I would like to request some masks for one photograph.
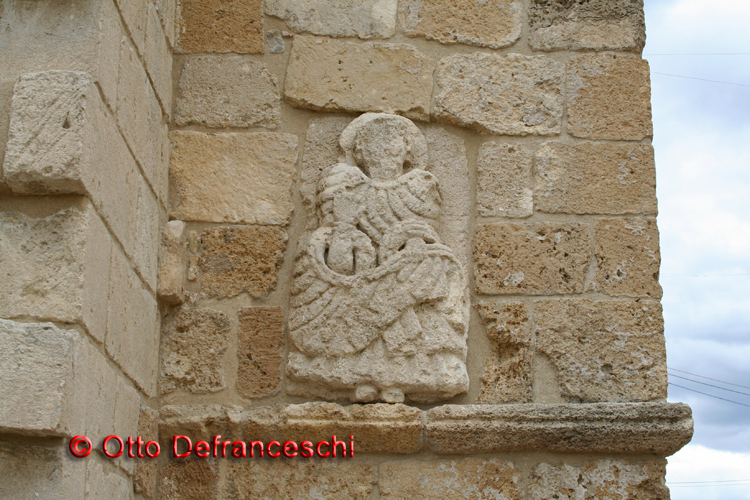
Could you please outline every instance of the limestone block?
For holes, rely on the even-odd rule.
[[[486,328],[491,344],[491,351],[485,363],[484,373],[480,379],[482,383],[477,402],[494,404],[499,403],[530,403],[532,399],[532,331],[528,308],[523,302],[479,302],[476,307]]]
[[[184,288],[186,280],[187,259],[185,225],[183,221],[169,221],[162,230],[161,244],[159,248],[158,295],[159,299],[172,304],[182,303],[184,299]]]
[[[110,276],[108,325],[105,345],[107,353],[146,394],[152,396],[156,394],[156,384],[159,354],[159,317],[156,300],[132,268],[126,257],[119,248],[113,247]]]
[[[103,465],[94,457],[86,460],[86,477],[85,482],[86,498],[98,499],[113,498],[128,500],[133,500],[133,490],[129,480],[120,472],[107,465]]]
[[[140,408],[140,397],[136,389],[122,376],[117,376],[117,389],[115,401],[113,424],[114,434],[123,437],[124,440],[126,436],[138,436],[139,425],[138,427]],[[137,460],[127,457],[124,455],[115,460],[118,466],[132,476],[135,471]]]
[[[465,0],[456,1],[452,0],[407,0],[400,3],[399,16],[400,25],[408,36],[418,36],[444,43],[459,43],[496,49],[514,44],[521,36],[521,21],[524,11],[524,3],[519,0],[495,0],[487,1]]]
[[[203,459],[195,460],[175,460],[170,462],[162,473],[160,493],[160,498],[166,500],[217,500],[221,498],[218,493],[219,485],[219,468],[217,462],[210,462]]]
[[[630,219],[601,219],[596,222],[594,234],[596,244],[595,255],[598,270],[594,287],[608,295],[659,298],[663,295],[658,281],[660,261],[659,235],[655,219],[633,218]]]
[[[291,30],[298,33],[303,32],[334,37],[358,37],[363,39],[382,38],[389,38],[395,34],[397,0],[265,0],[265,14],[284,19]]]
[[[380,111],[396,113],[420,120],[428,120],[432,90],[432,74],[435,67],[434,60],[421,53],[413,46],[404,44],[368,43],[361,44],[306,36],[295,36],[286,76],[284,97],[294,106],[323,111],[346,111],[353,112]]]
[[[155,0],[155,4],[159,18],[161,22],[165,35],[170,47],[174,47],[175,43],[175,26],[176,8],[177,0]]]
[[[477,163],[477,208],[479,215],[487,217],[499,216],[506,217],[527,217],[532,215],[534,207],[532,189],[532,153],[528,147],[520,144],[507,144],[491,142],[486,142],[480,148]]]
[[[156,498],[157,492],[158,471],[157,462],[147,459],[141,459],[136,462],[135,474],[133,478],[133,488],[136,493],[140,493],[145,497],[151,499]],[[159,442],[158,423],[159,425],[159,412],[156,411],[146,406],[141,406],[138,421],[138,436],[143,437],[144,445],[150,441]],[[153,445],[150,449],[153,451]]]
[[[150,2],[149,0],[115,0],[132,39],[141,54],[145,53],[145,43],[147,28],[148,11],[147,7]]]
[[[259,461],[241,459],[237,461],[230,461],[226,486],[222,498],[234,500],[249,500],[259,498],[283,498],[295,500],[301,500],[313,498],[324,498],[328,500],[367,500],[375,485],[377,468],[375,464],[364,462],[325,461],[306,459]]]
[[[650,95],[650,72],[648,62],[634,56],[606,55],[582,55],[571,58],[568,63],[566,97],[567,101],[568,131],[572,136],[591,139],[620,140],[640,140],[653,135]]]
[[[439,454],[468,454],[520,451],[615,453],[633,453],[671,455],[690,441],[694,429],[690,407],[683,403],[606,403],[584,404],[571,404],[463,405],[445,405],[427,411],[426,434],[429,446]]]
[[[136,215],[134,231],[135,238],[132,259],[134,264],[150,291],[157,291],[158,256],[160,241],[160,228],[166,218],[155,195],[143,177],[139,175],[136,179],[138,189],[137,194]]]
[[[282,442],[289,440],[300,442],[304,440],[315,442],[322,440],[329,440],[335,434],[338,440],[349,442],[349,435],[354,437],[354,450],[358,453],[390,453],[405,454],[418,452],[422,446],[422,411],[416,408],[400,404],[375,404],[342,406],[332,403],[312,402],[296,405],[277,405],[252,409],[247,417],[244,433],[246,439],[269,441],[273,439]]]
[[[143,171],[146,178],[153,189],[161,205],[166,207],[168,203],[169,173],[169,169],[171,152],[171,145],[168,134],[168,126],[159,104],[156,100],[152,100],[149,118],[150,140],[149,147],[150,145],[149,154],[152,161],[143,166]]]
[[[297,158],[297,137],[290,134],[261,133],[241,134],[237,133],[209,134],[188,131],[180,132],[169,133],[173,146],[170,170],[170,218],[190,221],[225,222],[257,224],[285,225],[290,222],[293,209],[291,191]]]
[[[541,56],[526,56],[515,54],[505,56],[481,53],[451,55],[441,59],[437,67],[435,79],[437,88],[432,116],[443,122],[497,135],[555,135],[561,132],[563,108],[564,64]]]
[[[584,2],[551,2],[547,0],[533,0],[530,5],[529,16],[530,33],[529,42],[534,50],[618,50],[640,52],[645,44],[645,26],[642,0],[596,0]]]
[[[590,262],[589,247],[590,230],[587,224],[573,223],[539,223],[528,225],[508,223],[480,225],[476,227],[473,244],[475,283],[476,292],[480,294],[511,294],[524,293],[533,294],[580,293],[583,289],[585,276]]]
[[[262,0],[177,0],[175,52],[182,53],[211,52],[216,53],[247,53],[260,54],[264,53],[263,33]]]
[[[245,398],[255,398],[273,394],[281,387],[281,370],[282,356],[285,345],[283,326],[283,316],[281,307],[249,307],[238,310],[239,320],[238,345],[237,355],[238,359],[237,390]]]
[[[647,401],[667,397],[666,357],[661,305],[657,301],[643,300],[637,302],[625,301],[565,300],[536,302],[536,350],[546,356],[556,368],[562,397],[571,402],[622,401]]]
[[[159,431],[161,441],[170,446],[174,435],[184,435],[191,439],[194,445],[198,440],[211,441],[215,435],[220,435],[225,439],[242,439],[242,407],[238,406],[204,405],[187,405],[185,406],[164,406],[160,411]]]
[[[107,323],[107,299],[112,239],[90,202],[80,197],[74,203],[45,217],[33,218],[19,212],[0,212],[0,266],[3,270],[3,279],[0,283],[0,316],[7,318],[20,317],[79,324],[85,327],[93,337],[100,341],[104,340]]]
[[[656,214],[657,205],[655,188],[656,184],[653,147],[649,145],[634,144],[581,143],[571,145],[560,142],[550,142],[543,145],[534,157],[535,181],[535,202],[538,211],[552,213],[599,214],[627,214],[631,213]]]
[[[216,392],[222,390],[226,387],[223,363],[223,354],[228,346],[228,337],[231,324],[227,315],[220,311],[205,309],[180,308],[164,321],[161,342],[161,370],[159,378],[161,392],[164,394],[180,390],[196,393]]]
[[[200,237],[199,284],[203,293],[212,297],[232,297],[245,292],[256,298],[264,297],[275,288],[278,280],[277,272],[282,262],[287,237],[285,231],[275,226],[222,226],[205,230]]]
[[[521,483],[521,474],[511,462],[495,459],[468,458],[456,460],[436,460],[428,462],[407,461],[383,463],[380,468],[379,481],[380,497],[385,500],[396,499],[419,498],[427,500],[463,500],[467,499],[488,500],[500,499],[519,500],[523,498]]]
[[[538,465],[532,472],[529,490],[531,500],[543,500],[553,498],[594,498],[591,493],[595,491],[595,498],[608,499],[620,498],[637,499],[670,499],[669,489],[664,485],[667,461],[663,459],[640,462],[612,459],[604,459],[584,463],[581,467],[565,464],[556,465],[544,462]]]
[[[147,0],[148,6],[146,25],[146,31],[143,58],[146,69],[153,83],[153,88],[165,114],[170,116],[172,103],[172,57],[159,17],[156,6]]]
[[[0,446],[0,468],[3,474],[3,479],[0,483],[0,498],[19,500],[51,500],[63,498],[84,498],[85,493],[86,475],[85,462],[72,460],[65,456],[62,446],[52,447],[29,445],[16,442],[2,442]]]
[[[252,61],[248,56],[232,55],[208,55],[189,58],[184,65],[177,92],[175,118],[175,123],[180,126],[195,124],[216,128],[261,126],[271,129],[277,129],[280,123],[280,115],[281,101],[278,81],[268,70],[264,63]]]

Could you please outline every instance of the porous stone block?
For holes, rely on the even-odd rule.
[[[177,92],[175,118],[175,123],[181,126],[193,124],[216,128],[261,126],[271,129],[277,128],[280,123],[280,115],[281,101],[278,81],[268,70],[264,63],[252,61],[248,56],[232,55],[208,55],[189,58],[184,64]]]
[[[249,500],[259,498],[284,498],[295,499],[324,498],[328,500],[368,500],[376,482],[377,468],[375,464],[364,462],[328,462],[309,459],[297,459],[285,461],[260,461],[242,460],[230,462],[223,498],[234,500]]]
[[[535,202],[537,211],[552,213],[601,214],[657,214],[655,167],[653,147],[649,145],[631,144],[589,143],[567,144],[560,142],[550,142],[543,145],[534,157],[535,182]]]
[[[606,403],[584,404],[565,404],[446,405],[427,410],[426,435],[430,447],[439,454],[468,454],[522,451],[613,453],[635,453],[669,455],[677,451],[690,441],[693,431],[693,422],[690,407],[683,403]]]
[[[529,403],[532,399],[532,331],[528,308],[523,302],[479,302],[476,307],[486,328],[491,344],[491,350],[485,363],[484,372],[480,380],[482,384],[477,402],[485,404],[508,403]]]
[[[383,463],[380,468],[379,480],[380,498],[385,499],[394,499],[419,498],[427,500],[463,500],[468,499],[487,500],[496,499],[519,500],[523,498],[521,482],[521,475],[512,462],[496,459],[467,458],[456,460],[436,460],[428,462],[407,461]]]
[[[451,55],[441,59],[435,72],[436,92],[432,116],[443,122],[497,135],[525,136],[530,135],[555,135],[561,132],[565,70],[564,64],[545,57],[510,54],[505,56],[481,53]]]
[[[529,488],[529,499],[534,500],[544,500],[552,498],[589,498],[595,491],[595,498],[610,499],[618,498],[639,499],[670,499],[669,489],[665,485],[666,466],[667,461],[663,459],[640,462],[614,459],[603,459],[584,463],[579,466],[564,464],[557,465],[544,462],[536,466],[532,473]]]
[[[594,232],[597,273],[594,288],[612,296],[622,296],[660,298],[663,293],[658,281],[660,261],[659,238],[656,220],[643,218],[630,218],[628,219],[601,219],[596,222]]]
[[[90,202],[80,197],[73,204],[44,217],[30,217],[20,212],[0,212],[0,266],[3,270],[3,279],[0,283],[0,315],[6,318],[20,317],[79,324],[85,327],[93,337],[100,341],[104,340],[107,323],[107,296],[112,242],[109,233]]]
[[[296,169],[297,153],[297,137],[290,134],[260,133],[241,134],[237,133],[209,134],[189,131],[174,131],[169,134],[173,144],[170,171],[170,217],[178,220],[195,221],[285,225],[290,222],[293,209],[291,190]]]
[[[180,435],[187,436],[195,444],[198,440],[211,441],[215,435],[220,435],[225,439],[242,439],[242,406],[200,405],[172,406],[163,406],[160,411],[159,431],[161,441],[171,447],[173,436]]]
[[[600,140],[640,140],[653,135],[650,95],[650,74],[648,62],[635,56],[605,54],[575,56],[569,60],[567,71],[567,100],[568,132],[576,137]]]
[[[277,272],[282,262],[287,237],[285,231],[275,226],[224,226],[205,230],[200,237],[199,284],[203,293],[213,297],[231,297],[246,292],[256,298],[263,297],[275,288],[278,278]]]
[[[279,389],[281,382],[281,367],[283,350],[285,345],[283,327],[283,315],[281,307],[250,307],[241,309],[238,313],[239,319],[238,348],[237,354],[238,358],[237,391],[243,396],[249,398],[255,398],[273,394]]]
[[[527,293],[531,294],[580,293],[583,289],[585,276],[590,262],[589,247],[590,230],[588,225],[579,223],[538,223],[530,225],[509,223],[480,225],[476,228],[473,242],[475,289],[478,294],[506,294]]]
[[[226,388],[223,364],[223,354],[228,346],[228,338],[231,322],[225,313],[209,309],[180,308],[165,320],[161,340],[161,370],[159,378],[161,391],[164,394],[180,390],[195,393],[217,392]]]
[[[496,49],[514,44],[521,36],[521,23],[525,5],[521,0],[493,0],[487,1],[465,0],[456,1],[452,0],[408,0],[401,2],[399,12],[400,25],[408,36],[418,36],[444,43],[459,43]]]
[[[86,478],[85,462],[81,461],[74,461],[65,456],[61,446],[54,447],[30,445],[14,442],[2,442],[0,446],[0,469],[3,473],[3,479],[0,483],[0,498],[18,500],[51,500],[61,498],[84,498]]]
[[[618,50],[639,52],[645,44],[645,26],[642,0],[592,0],[584,2],[564,2],[545,0],[532,0],[529,12],[529,23],[530,27],[529,42],[533,49],[550,51],[557,50]]]
[[[167,303],[176,304],[183,302],[184,298],[184,288],[186,279],[187,257],[185,226],[184,221],[170,221],[162,228],[161,243],[159,249],[158,288],[158,297]]]
[[[334,37],[358,37],[363,39],[386,38],[395,35],[397,0],[265,0],[264,5],[266,14],[285,20],[290,29],[298,33],[309,33]]]
[[[143,495],[144,497],[152,499],[157,497],[158,467],[155,461],[147,459],[141,459],[136,462],[135,473],[133,479],[133,488],[135,492]],[[142,437],[144,445],[150,441],[159,442],[158,423],[159,425],[159,412],[146,406],[141,406],[138,421],[138,436]],[[148,449],[155,451],[153,446]]]
[[[215,53],[245,53],[260,54],[264,53],[263,33],[262,0],[177,0],[175,52],[182,53],[210,52]]]
[[[486,142],[480,148],[477,163],[477,210],[481,216],[491,217],[495,216],[510,217],[527,217],[532,215],[534,207],[532,189],[533,185],[532,176],[532,153],[528,147],[523,145]]]
[[[167,500],[217,500],[223,497],[219,497],[219,468],[218,463],[200,459],[195,460],[175,460],[170,462],[162,472],[160,494],[160,498]]]
[[[245,438],[266,441],[273,439],[281,441],[291,440],[300,442],[304,440],[315,442],[321,440],[328,440],[335,434],[339,440],[349,443],[349,436],[353,436],[354,450],[358,453],[390,453],[405,454],[418,452],[422,446],[422,413],[419,409],[401,404],[375,404],[342,406],[332,403],[313,402],[296,405],[279,405],[254,409],[249,412],[244,429]]]
[[[535,346],[537,352],[547,357],[556,368],[562,397],[571,402],[624,401],[648,401],[667,397],[666,355],[661,304],[651,300],[631,301],[599,301],[564,299],[537,302],[535,306],[536,339]]]
[[[294,106],[323,111],[344,111],[353,112],[380,111],[396,113],[422,120],[428,120],[432,91],[432,74],[436,63],[412,46],[404,44],[368,43],[361,44],[307,36],[295,36],[285,82],[284,98]]]
[[[147,7],[151,0],[115,0],[125,23],[126,27],[130,33],[132,39],[141,54],[145,53],[145,42],[147,26],[148,9]]]
[[[146,25],[146,31],[144,51],[142,55],[147,72],[151,78],[155,93],[162,107],[163,112],[167,115],[171,115],[172,97],[172,57],[159,17],[156,6],[147,0],[148,6]]]

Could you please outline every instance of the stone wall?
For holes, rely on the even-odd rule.
[[[668,498],[664,459],[689,441],[693,424],[688,406],[666,403],[667,377],[662,315],[648,63],[639,57],[645,40],[642,0],[572,2],[560,0],[83,0],[75,2],[5,0],[0,5],[0,234],[0,336],[0,371],[12,381],[1,388],[0,460],[12,472],[0,498],[199,498]],[[398,114],[414,121],[426,145],[424,175],[438,185],[440,212],[433,230],[468,280],[455,299],[465,305],[464,361],[469,388],[426,397],[363,384],[356,393],[300,376],[295,335],[302,307],[326,295],[306,282],[306,250],[327,219],[319,192],[333,164],[350,162],[339,141],[354,119],[366,112]],[[353,435],[357,452],[354,459],[229,459],[169,460],[170,438],[179,433],[195,439],[316,440]],[[159,460],[108,459],[98,452],[76,460],[66,451],[69,437],[80,434],[160,437],[163,452]],[[379,399],[391,403],[351,404]]]

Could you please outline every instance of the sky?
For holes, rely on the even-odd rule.
[[[651,67],[652,99],[662,260],[660,276],[662,287],[668,362],[670,368],[750,387],[750,0],[645,0],[647,39],[644,55]],[[684,377],[750,394],[750,389],[726,385],[671,370],[669,382],[748,405],[744,407],[669,385],[669,401],[684,401],[693,408],[695,432],[692,442],[668,460],[667,479],[674,500],[750,500],[750,397],[678,378]],[[687,482],[740,480],[749,480],[743,484],[729,483],[682,484]],[[740,84],[731,85],[666,75],[675,75]],[[720,54],[733,55],[659,55],[664,54]]]

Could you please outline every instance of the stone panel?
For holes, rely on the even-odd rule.
[[[243,53],[260,54],[264,53],[262,6],[262,0],[177,0],[175,51],[179,53],[197,53],[201,52],[222,53]]]
[[[560,2],[545,0],[532,0],[529,15],[530,32],[528,41],[534,50],[618,50],[639,52],[645,44],[645,26],[642,0],[591,0],[584,2]]]
[[[398,113],[413,118],[424,120],[428,119],[432,89],[432,75],[435,65],[434,60],[426,56],[410,45],[402,44],[369,43],[360,44],[315,37],[295,36],[285,82],[285,98],[295,106],[322,111],[346,111],[353,112],[380,111]]]
[[[535,181],[535,202],[537,211],[553,213],[600,214],[630,214],[634,213],[655,214],[657,210],[655,169],[653,147],[649,145],[634,144],[582,143],[572,145],[559,142],[551,142],[543,145],[534,157]]]
[[[622,296],[660,298],[663,293],[658,281],[660,261],[659,235],[655,219],[633,218],[631,219],[601,219],[596,222],[594,234],[596,243],[595,254],[597,265],[597,273],[594,288],[612,296]]]
[[[184,64],[177,92],[175,118],[175,123],[180,126],[189,125],[202,125],[215,128],[262,126],[273,130],[280,125],[281,101],[278,81],[268,70],[264,63],[252,61],[247,56],[233,55],[209,55],[189,58]]]
[[[0,486],[0,498],[16,500],[54,500],[64,498],[84,498],[86,478],[85,462],[64,458],[61,446],[53,447],[26,445],[16,442],[1,442],[0,447],[0,466],[3,476]]]
[[[536,350],[550,360],[556,369],[563,399],[571,402],[622,401],[648,401],[667,397],[667,380],[665,346],[661,305],[653,300],[626,301],[556,300],[536,302]]]
[[[375,404],[342,406],[332,403],[314,402],[296,405],[279,405],[254,409],[250,411],[244,429],[245,438],[266,441],[273,439],[283,442],[289,440],[300,442],[304,440],[313,441],[328,440],[335,434],[338,440],[349,441],[349,436],[354,436],[354,448],[357,453],[390,453],[405,454],[418,452],[422,446],[422,412],[416,408],[400,404]]]
[[[133,478],[133,488],[136,493],[141,493],[144,497],[152,499],[157,497],[158,465],[154,460],[146,459],[141,459],[136,461],[136,465],[135,474]],[[150,441],[159,442],[159,434],[158,430],[159,418],[160,413],[146,406],[141,406],[138,422],[138,435],[143,438],[144,445]],[[154,450],[153,446],[149,449]]]
[[[567,88],[567,100],[568,132],[575,137],[592,139],[619,140],[641,140],[653,135],[650,95],[650,76],[648,62],[637,57],[608,54],[604,55],[582,55],[571,58],[568,63]]]
[[[212,297],[231,297],[246,292],[256,298],[264,297],[275,288],[278,280],[277,272],[282,262],[287,237],[284,230],[273,226],[222,226],[205,230],[200,237],[200,261],[199,265],[200,275],[199,281],[202,293]]]
[[[148,1],[148,12],[145,42],[145,51],[142,53],[146,69],[152,80],[155,92],[166,115],[171,115],[172,97],[172,57],[158,14],[156,6]]]
[[[174,47],[175,43],[175,28],[176,6],[178,0],[155,0],[155,5],[166,37],[170,47]]]
[[[397,0],[265,0],[265,14],[283,19],[292,30],[298,33],[309,33],[334,37],[358,37],[363,39],[388,38],[395,34]]]
[[[132,39],[141,54],[145,53],[145,41],[147,26],[148,11],[147,7],[150,2],[149,0],[115,0]]]
[[[436,460],[428,462],[407,461],[383,463],[380,468],[379,480],[380,498],[384,500],[397,499],[453,500],[492,500],[496,499],[519,500],[523,498],[521,483],[521,474],[511,462],[495,459],[468,458],[456,460]]]
[[[224,497],[219,497],[219,468],[217,463],[202,459],[196,460],[172,460],[163,471],[161,479],[160,498],[164,500],[217,500]]]
[[[427,0],[407,0],[401,2],[399,12],[400,25],[408,36],[419,36],[445,43],[459,43],[496,49],[514,44],[521,36],[521,22],[525,6],[522,0],[495,0],[487,1],[465,0]]]
[[[221,222],[284,225],[290,222],[293,209],[291,194],[297,158],[297,137],[290,134],[258,133],[243,134],[237,133],[208,134],[189,131],[175,131],[169,134],[173,144],[170,172],[170,217],[187,221]]]
[[[108,464],[104,465],[93,456],[86,461],[86,475],[85,482],[86,498],[96,499],[113,498],[128,500],[133,500],[133,490],[129,479]]]
[[[538,223],[531,225],[508,223],[480,225],[476,227],[473,244],[475,283],[476,292],[482,294],[507,294],[526,293],[533,294],[578,293],[583,292],[584,280],[590,262],[589,247],[589,225],[577,223]]]
[[[481,216],[490,217],[496,216],[509,217],[527,217],[532,215],[534,207],[532,189],[532,153],[528,147],[523,145],[486,142],[480,148],[477,163],[477,211]]]
[[[532,57],[515,54],[505,56],[481,53],[451,55],[441,59],[437,67],[435,79],[437,88],[432,115],[440,121],[497,135],[555,135],[561,132],[563,108],[564,64],[541,56]]]
[[[225,439],[232,439],[237,440],[242,439],[241,421],[243,408],[238,406],[204,405],[187,405],[183,406],[163,406],[160,411],[159,433],[162,443],[171,447],[173,435],[184,435],[191,439],[194,445],[198,440],[211,441],[215,435],[220,435]]]
[[[162,236],[159,251],[158,294],[159,299],[171,304],[177,304],[184,301],[184,288],[186,280],[187,259],[185,223],[181,221],[168,221],[162,229]]]
[[[239,310],[238,359],[237,390],[243,396],[249,398],[255,398],[273,394],[278,390],[281,384],[281,368],[283,351],[285,344],[283,326],[283,315],[281,307],[250,307]]]

